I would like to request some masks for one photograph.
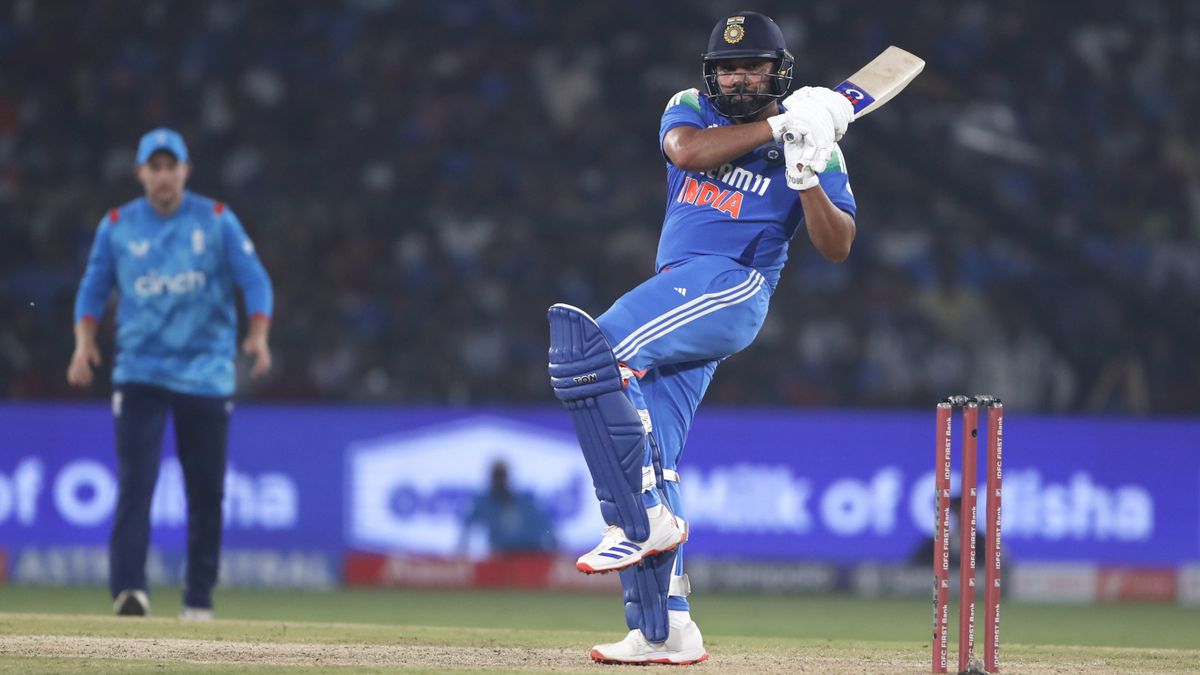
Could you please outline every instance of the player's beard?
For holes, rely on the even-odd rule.
[[[767,105],[770,97],[764,94],[749,91],[743,86],[736,86],[724,93],[725,99],[725,106],[728,116],[734,118],[746,118],[756,113]]]
[[[756,113],[764,107],[767,103],[767,97],[760,94],[744,94],[740,95],[734,94],[726,99],[726,107],[730,113],[730,118],[744,118]]]

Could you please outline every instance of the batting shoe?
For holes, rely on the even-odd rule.
[[[148,597],[145,591],[138,589],[127,589],[118,593],[114,601],[114,610],[118,616],[144,616],[148,614],[150,610],[150,605]]]
[[[595,645],[589,654],[594,661],[609,664],[645,664],[654,663],[676,665],[687,665],[706,661],[710,657],[703,647],[703,639],[697,624],[691,620],[689,611],[671,610],[669,614],[670,630],[666,641],[657,643],[647,641],[639,629],[631,630],[625,639],[615,643]]]
[[[598,546],[577,559],[576,569],[587,574],[612,572],[632,566],[649,556],[674,549],[687,540],[686,522],[672,514],[664,505],[658,504],[647,509],[650,534],[645,542],[632,542],[618,525],[609,525],[604,531],[602,539]]]
[[[214,620],[214,611],[210,608],[205,608],[184,606],[179,616],[180,621],[185,622],[208,622]]]

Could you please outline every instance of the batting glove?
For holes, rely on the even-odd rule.
[[[830,155],[829,151],[823,151],[809,144],[802,139],[784,143],[784,152],[786,167],[786,180],[788,187],[798,191],[806,190],[819,185],[818,171],[813,168],[819,164],[823,168],[827,163]]]
[[[834,141],[841,140],[854,117],[853,105],[844,95],[834,90],[822,87],[805,87],[807,98],[817,101],[827,109],[834,127]]]
[[[789,136],[801,136],[807,131],[796,128],[802,117],[796,111],[804,99],[808,97],[812,88],[804,87],[789,95],[782,103],[786,110],[778,115],[768,118],[767,122],[771,127],[774,141],[784,143]]]
[[[781,102],[786,111],[794,108],[804,99],[809,97],[814,88],[805,86],[794,91],[785,98]]]
[[[805,147],[804,152],[805,165],[812,165],[813,170],[819,173],[825,169],[825,164],[834,146],[835,129],[830,115],[825,107],[812,96],[799,101],[795,108],[789,109],[784,115],[787,119],[786,131],[783,135],[785,143],[801,141]]]
[[[827,109],[834,125],[835,141],[841,140],[845,133],[849,124],[854,120],[854,111],[853,106],[845,96],[834,90],[823,87],[801,87],[792,93],[782,101],[784,108],[789,111],[799,107],[805,99],[812,99],[820,103]]]
[[[794,120],[784,112],[783,113],[767,118],[767,122],[771,128],[773,139],[777,142],[783,142],[787,133],[792,131],[791,126]]]

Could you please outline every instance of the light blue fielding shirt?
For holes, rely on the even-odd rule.
[[[797,192],[787,187],[782,144],[771,142],[708,172],[688,172],[667,161],[668,185],[665,216],[656,261],[657,271],[695,255],[721,255],[757,269],[774,288],[787,258],[788,245],[803,219],[803,211]],[[661,119],[659,138],[660,148],[668,131],[680,126],[703,128],[732,125],[732,121],[718,113],[707,98],[694,89],[681,91],[670,99]],[[853,217],[857,212],[842,151],[836,145],[826,171],[819,175],[820,184],[832,203]]]
[[[271,282],[242,226],[230,209],[211,199],[186,191],[178,209],[168,217],[161,217],[143,196],[109,212],[99,225],[76,300],[74,320],[99,319],[114,284],[119,292],[117,315],[117,353],[113,375],[114,383],[145,383],[184,393],[224,397],[234,393],[237,322],[234,285],[242,289],[248,314],[271,318],[273,300]]]

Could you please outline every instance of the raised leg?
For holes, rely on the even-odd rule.
[[[568,305],[556,304],[547,311],[550,327],[549,373],[555,393],[571,415],[605,520],[610,526],[599,545],[579,559],[576,567],[586,573],[616,571],[636,564],[647,556],[674,549],[686,539],[686,534],[666,507],[661,504],[653,469],[648,460],[649,448],[642,419],[622,389],[622,378],[608,341],[595,321],[584,312]]]

